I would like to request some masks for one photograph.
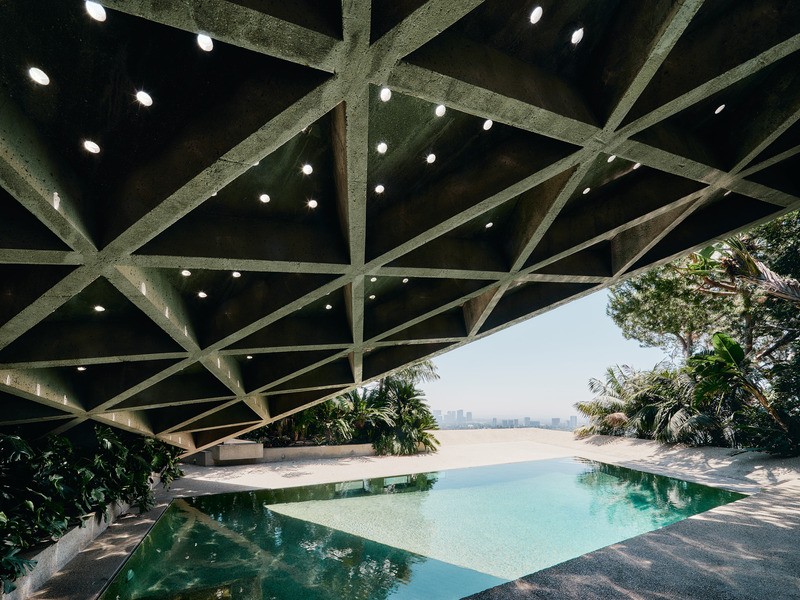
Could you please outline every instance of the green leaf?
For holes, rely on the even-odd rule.
[[[743,362],[745,355],[744,351],[740,345],[729,336],[721,332],[717,332],[712,337],[712,344],[716,353],[729,364],[739,366]]]

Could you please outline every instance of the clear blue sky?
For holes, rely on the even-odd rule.
[[[534,419],[569,416],[577,413],[571,406],[577,401],[593,397],[587,388],[590,377],[601,377],[609,365],[626,364],[642,369],[651,368],[666,357],[660,349],[640,348],[637,342],[624,339],[619,329],[606,314],[607,291],[603,290],[438,357],[434,361],[439,370],[440,380],[422,385],[432,409],[472,411],[474,417],[530,417]]]

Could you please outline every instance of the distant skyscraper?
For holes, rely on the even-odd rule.
[[[492,418],[492,425],[493,427],[497,427],[497,418]]]
[[[468,411],[467,413],[466,411],[466,419],[467,421],[471,421],[473,420],[473,416],[472,412]]]
[[[574,415],[569,417],[569,426],[572,430],[573,429],[577,428],[577,416]]]
[[[524,421],[523,422],[525,427],[529,427],[531,425],[531,421],[530,417],[524,417]]]
[[[531,426],[536,428],[541,427],[541,425],[540,421],[532,421],[531,424]]]
[[[446,421],[455,421],[456,414],[455,411],[447,411],[445,418]]]
[[[560,425],[560,418],[552,418],[552,419],[551,423],[552,427],[559,427]]]
[[[457,422],[464,422],[464,411],[461,409],[460,408],[457,412]]]

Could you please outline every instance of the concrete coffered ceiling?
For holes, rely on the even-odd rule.
[[[800,3],[781,0],[372,0],[186,0],[105,0],[103,9],[77,1],[4,0],[0,6],[0,431],[34,436],[63,431],[79,436],[94,421],[161,438],[193,452],[340,393],[417,360],[453,349],[800,205]]]

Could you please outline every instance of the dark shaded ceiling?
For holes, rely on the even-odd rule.
[[[0,433],[81,432],[92,420],[159,437],[193,452],[320,401],[414,361],[466,344],[722,237],[798,207],[800,203],[800,3],[780,0],[541,0],[395,0],[353,1],[203,0],[179,2],[107,0],[105,20],[92,19],[83,2],[0,2],[0,353]],[[33,66],[48,75],[46,86],[30,78]],[[214,40],[210,52],[199,47],[198,32]],[[153,102],[136,101],[143,90]]]

